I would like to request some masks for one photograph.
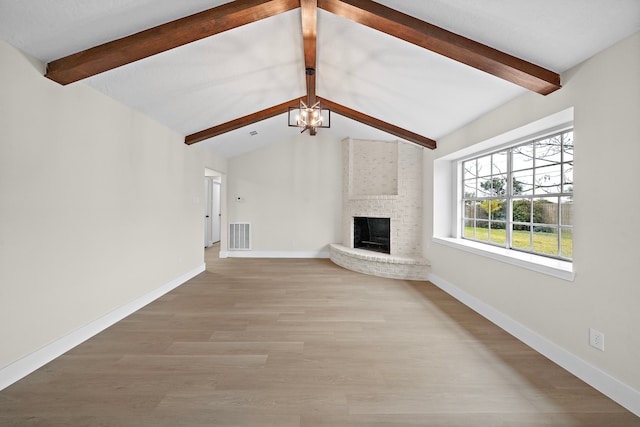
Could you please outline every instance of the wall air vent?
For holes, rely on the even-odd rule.
[[[228,250],[251,250],[251,242],[250,223],[230,223],[229,227]]]

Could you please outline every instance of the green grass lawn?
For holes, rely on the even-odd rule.
[[[533,252],[549,255],[557,256],[558,233],[533,232]],[[464,237],[481,241],[485,241],[504,246],[506,242],[506,230],[494,229],[490,230],[485,228],[476,228],[476,234],[474,238],[474,231],[473,227],[465,227]],[[513,248],[516,249],[531,250],[530,233],[526,231],[513,230],[512,236]],[[561,254],[563,257],[572,258],[572,233],[567,231],[563,231],[561,242]]]

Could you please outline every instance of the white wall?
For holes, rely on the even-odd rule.
[[[43,65],[26,57],[5,43],[0,43],[0,218],[0,369],[120,307],[203,265],[203,172],[205,166],[225,170],[226,162],[195,146],[186,146],[181,136],[81,83],[63,87],[43,77]]]
[[[425,213],[433,212],[425,220],[425,256],[432,261],[432,273],[523,325],[530,330],[638,391],[640,387],[640,337],[636,330],[640,324],[639,220],[640,204],[639,168],[640,159],[640,33],[629,38],[563,74],[563,89],[545,97],[532,93],[520,97],[439,141],[437,151],[425,151]],[[574,282],[562,280],[432,242],[433,222],[442,207],[434,206],[434,160],[562,110],[574,106],[575,152],[575,181]],[[601,352],[588,345],[588,330],[591,326],[605,334],[606,352]]]
[[[203,148],[200,152],[200,156],[204,159],[204,163],[207,169],[213,172],[213,176],[218,176],[226,174],[228,170],[228,159],[215,154],[211,149],[205,149],[197,144],[190,146],[193,147],[198,147],[198,149]]]
[[[328,256],[327,244],[341,241],[342,169],[341,142],[320,129],[316,136],[310,137],[307,132],[293,136],[255,151],[229,159],[229,168],[227,192],[228,222],[250,222],[252,229],[252,256]],[[238,256],[244,254],[232,251],[229,256]],[[235,197],[242,197],[238,203]]]

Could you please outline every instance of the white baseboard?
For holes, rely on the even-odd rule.
[[[220,258],[329,258],[329,251],[253,251],[223,251],[220,252]]]
[[[95,335],[99,333],[138,310],[191,279],[205,270],[205,263],[199,266],[145,295],[117,309],[66,335],[5,367],[0,370],[0,391],[36,370]]]
[[[430,273],[429,280],[438,287],[532,348],[621,405],[636,415],[640,416],[640,392],[585,361],[561,347],[536,333],[520,323],[436,275]]]

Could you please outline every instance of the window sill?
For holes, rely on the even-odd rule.
[[[431,238],[433,242],[490,258],[496,260],[528,269],[568,281],[574,281],[575,275],[573,268],[573,264],[569,262],[502,248],[467,240],[447,237],[435,237]]]

